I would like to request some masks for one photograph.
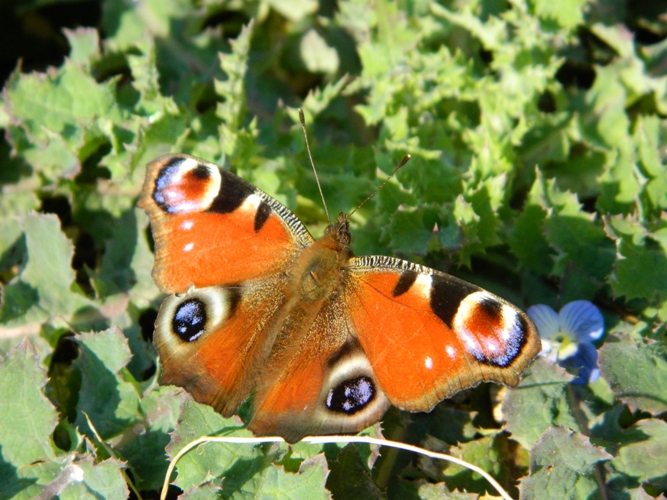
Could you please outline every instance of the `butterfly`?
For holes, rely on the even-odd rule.
[[[156,318],[154,340],[162,365],[161,384],[182,386],[199,402],[208,404],[224,416],[232,416],[249,396],[253,396],[252,413],[248,428],[258,435],[279,435],[293,443],[307,435],[357,432],[378,421],[391,405],[413,412],[428,412],[440,401],[486,380],[516,387],[525,368],[541,349],[537,329],[525,313],[501,298],[470,283],[416,263],[385,256],[352,256],[348,216],[341,213],[317,241],[289,209],[250,183],[215,164],[184,154],[171,154],[149,163],[139,204],[149,215],[155,246],[154,278],[160,290],[168,294]]]

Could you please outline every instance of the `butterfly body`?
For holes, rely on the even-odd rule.
[[[525,367],[540,349],[539,338],[531,320],[514,306],[470,283],[410,262],[383,256],[353,257],[347,216],[340,214],[321,238],[315,241],[294,214],[270,196],[222,168],[187,155],[168,155],[149,164],[140,204],[150,216],[156,247],[155,279],[162,291],[173,294],[163,302],[156,324],[154,340],[163,366],[161,383],[183,386],[199,401],[211,405],[224,415],[232,415],[249,395],[253,395],[253,415],[248,428],[259,434],[278,434],[293,442],[309,434],[356,432],[380,419],[390,404],[412,411],[428,411],[443,398],[487,380],[516,386]]]

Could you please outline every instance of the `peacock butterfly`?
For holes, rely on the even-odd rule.
[[[307,435],[356,432],[379,420],[391,404],[411,412],[430,411],[439,401],[485,380],[516,386],[524,369],[540,350],[539,334],[528,316],[505,300],[463,280],[411,262],[384,256],[352,256],[348,217],[341,213],[317,241],[290,210],[256,187],[219,166],[187,155],[174,153],[149,163],[139,205],[149,214],[154,238],[156,260],[153,274],[158,287],[167,294],[156,321],[154,339],[163,367],[160,383],[182,386],[198,401],[210,405],[226,417],[233,414],[247,397],[255,395],[249,428],[258,435],[280,435],[292,443]]]

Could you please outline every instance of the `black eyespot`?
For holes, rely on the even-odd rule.
[[[329,410],[340,413],[351,415],[361,410],[369,404],[374,398],[376,393],[373,381],[368,376],[360,376],[347,380],[341,383],[329,391],[326,400],[326,405]]]
[[[207,321],[206,306],[201,300],[194,298],[185,301],[178,306],[174,315],[172,322],[172,329],[183,341],[191,342],[197,339],[205,332],[205,328]]]

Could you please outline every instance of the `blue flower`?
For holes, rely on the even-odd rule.
[[[558,314],[551,307],[544,305],[536,305],[529,308],[527,313],[537,326],[542,342],[542,355],[566,368],[579,368],[578,377],[572,381],[573,384],[584,385],[599,379],[600,373],[597,362],[597,351],[593,343],[602,336],[604,329],[604,320],[598,308],[590,302],[585,300],[578,300],[566,304]]]

